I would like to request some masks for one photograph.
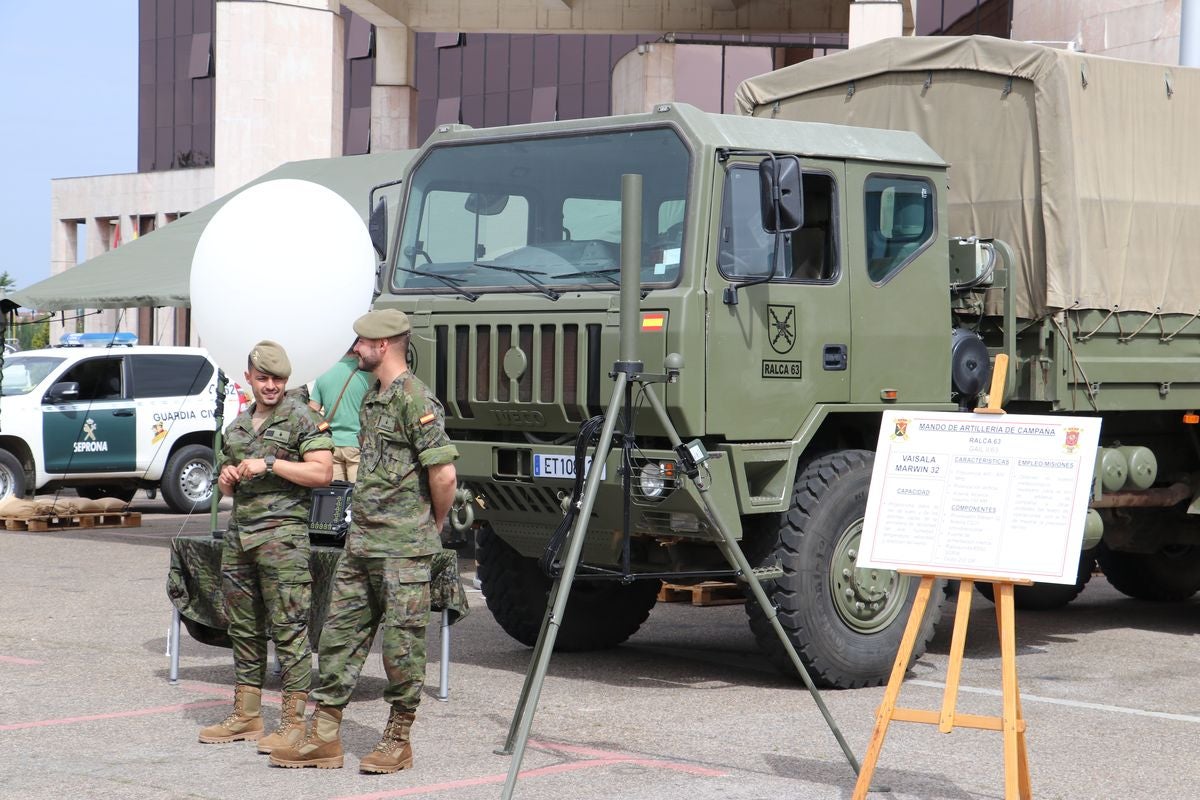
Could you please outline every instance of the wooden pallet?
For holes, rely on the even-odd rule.
[[[659,602],[671,602],[690,601],[693,606],[714,606],[744,603],[744,597],[737,583],[718,581],[705,581],[700,583],[688,585],[676,584],[664,582],[661,587],[657,598]]]
[[[39,532],[63,530],[110,528],[141,527],[141,512],[104,512],[102,513],[89,513],[33,516],[24,518],[5,518],[5,526],[6,530]]]

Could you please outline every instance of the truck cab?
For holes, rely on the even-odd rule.
[[[683,439],[700,439],[710,454],[707,481],[752,561],[781,562],[785,576],[770,583],[798,649],[814,676],[828,686],[880,684],[888,673],[916,584],[898,575],[860,572],[853,564],[880,411],[888,406],[950,411],[950,303],[947,287],[944,161],[915,135],[901,132],[717,115],[674,103],[645,114],[481,130],[456,125],[439,128],[409,165],[392,240],[376,244],[386,254],[376,307],[399,307],[412,318],[410,365],[446,406],[446,429],[461,453],[458,481],[474,497],[482,583],[493,613],[512,636],[531,645],[536,638],[550,580],[536,566],[564,512],[576,475],[575,441],[582,423],[604,412],[618,349],[622,174],[641,174],[643,190],[638,352],[650,371],[677,353],[685,365],[676,382],[654,387]],[[627,465],[615,451],[608,459],[584,550],[584,561],[605,568],[624,563],[622,471],[634,473],[628,549],[631,581],[577,584],[557,644],[563,650],[613,646],[635,632],[656,601],[658,580],[637,580],[637,574],[697,574],[724,564],[694,488],[677,478],[675,456],[654,417],[637,413],[635,455]],[[791,163],[799,195],[795,230],[768,233],[760,164]],[[750,603],[750,621],[769,656],[779,660],[778,646]]]

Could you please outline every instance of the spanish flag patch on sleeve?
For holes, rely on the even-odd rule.
[[[323,432],[327,431],[330,427],[329,423],[325,421],[321,421],[318,426],[318,431]]]
[[[419,418],[419,423],[422,425],[427,425],[436,420],[436,413],[431,412],[424,415]]]

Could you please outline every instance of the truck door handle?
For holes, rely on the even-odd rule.
[[[823,369],[827,371],[843,371],[847,369],[848,358],[847,351],[847,346],[843,344],[826,344],[823,348]]]
[[[135,413],[133,409],[117,409],[113,411],[113,417],[132,417]]]

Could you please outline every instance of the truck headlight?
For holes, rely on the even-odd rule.
[[[642,495],[648,499],[658,499],[662,497],[665,489],[665,477],[660,467],[652,462],[642,467],[639,481],[639,485]]]
[[[675,487],[675,469],[676,465],[672,460],[662,462],[647,462],[642,465],[638,475],[638,488],[642,497],[648,500],[663,500]]]

